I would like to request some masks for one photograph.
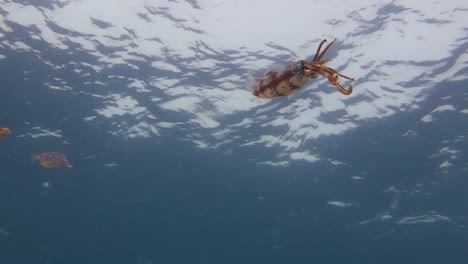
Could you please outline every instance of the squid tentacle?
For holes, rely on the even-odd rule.
[[[341,93],[345,95],[349,95],[352,93],[353,89],[353,88],[352,84],[350,84],[348,89],[345,89],[339,82],[339,78],[340,76],[349,80],[353,81],[354,79],[351,78],[340,74],[334,70],[329,68],[327,69],[331,71],[327,73],[328,75],[323,75],[328,79],[330,83],[336,87]],[[329,74],[330,72],[333,74]]]
[[[329,82],[337,88],[341,93],[345,95],[349,95],[353,92],[353,87],[351,83],[348,88],[349,89],[344,88],[339,82],[339,77],[342,77],[348,80],[353,81],[354,81],[354,79],[345,75],[339,73],[335,70],[331,68],[327,67],[322,64],[314,63],[310,63],[305,67],[307,67],[307,71],[311,77],[314,73],[317,73],[327,78]]]
[[[333,45],[336,40],[337,39],[333,40],[330,44],[329,43],[321,53],[320,50],[324,43],[325,44],[327,40],[325,38],[320,44],[314,57],[311,62],[317,62],[321,60],[324,55],[325,55],[329,48]]]
[[[320,52],[321,49],[324,43],[325,44],[327,41],[325,38],[319,45],[314,56],[314,57],[311,62],[317,61],[319,60]],[[330,46],[329,44],[328,46]]]

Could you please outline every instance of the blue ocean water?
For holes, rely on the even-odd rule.
[[[275,101],[258,101],[241,88],[247,71],[261,76],[262,61],[291,61],[301,48],[266,42],[264,51],[258,51],[254,45],[233,50],[208,43],[210,34],[209,24],[203,25],[203,10],[211,10],[207,1],[169,1],[165,3],[138,2],[134,16],[150,23],[162,17],[173,24],[167,31],[157,27],[155,39],[150,39],[133,21],[133,17],[110,19],[74,9],[95,27],[91,31],[67,27],[75,16],[62,17],[60,11],[75,3],[63,1],[6,1],[0,8],[1,19],[0,36],[0,127],[9,127],[13,133],[0,139],[0,263],[91,263],[345,263],[465,263],[468,256],[467,97],[466,34],[454,36],[457,41],[443,59],[433,59],[430,54],[418,60],[394,61],[384,53],[365,65],[365,56],[350,56],[339,70],[356,78],[354,94],[347,99],[326,82],[309,85],[297,95]],[[352,54],[359,53],[361,39],[374,38],[391,30],[400,15],[430,14],[399,2],[381,6],[375,29],[348,26],[353,35],[329,52],[334,62],[341,48]],[[53,151],[64,153],[73,167],[44,168],[30,160],[34,154]],[[168,45],[171,32],[179,30],[200,35],[186,43],[195,55],[185,54],[182,48]],[[421,20],[420,28],[456,24],[459,20],[447,21]],[[137,51],[148,40],[163,46],[152,54]],[[186,10],[191,10],[208,33],[192,28]],[[455,1],[447,8],[464,14],[468,10]],[[42,19],[30,22],[38,9]],[[371,4],[355,10],[373,10]],[[246,65],[260,64],[254,71]],[[116,26],[121,19],[128,27]]]

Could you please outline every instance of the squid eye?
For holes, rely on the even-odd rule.
[[[305,67],[305,65],[304,61],[298,61],[295,65],[293,71],[296,74],[301,74],[303,71]]]

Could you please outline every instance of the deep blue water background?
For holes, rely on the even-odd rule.
[[[419,119],[440,104],[443,97],[452,95],[452,105],[466,106],[466,83],[441,83],[431,90],[429,97],[418,110],[364,123],[359,128],[340,136],[321,137],[312,144],[328,151],[323,155],[345,162],[348,166],[334,166],[324,161],[310,164],[298,162],[286,168],[258,166],[245,158],[246,153],[267,156],[278,150],[243,149],[232,145],[232,156],[211,151],[195,149],[191,143],[178,140],[178,132],[158,138],[125,140],[106,132],[113,130],[105,125],[84,123],[82,117],[92,115],[98,106],[88,97],[51,90],[40,84],[48,78],[48,70],[39,68],[34,60],[26,56],[7,54],[7,59],[0,60],[1,97],[0,102],[0,124],[11,128],[14,134],[0,140],[0,227],[9,233],[0,236],[0,263],[117,263],[409,263],[465,263],[468,256],[468,232],[459,225],[468,223],[468,180],[466,176],[466,153],[462,153],[451,174],[441,176],[435,173],[439,163],[427,158],[440,149],[442,140],[466,133],[466,118],[449,112],[434,123],[422,124]],[[446,222],[406,225],[382,221],[360,226],[355,224],[388,210],[395,198],[388,190],[391,185],[402,191],[398,210],[392,214],[395,218],[431,211],[450,217],[458,225]],[[31,164],[32,153],[59,150],[67,155],[74,168],[47,169]],[[64,144],[60,138],[17,137],[31,131],[32,124],[61,130],[69,144]],[[334,207],[327,204],[329,200],[355,201],[360,206]],[[417,130],[418,134],[415,138],[401,137],[409,129]],[[365,180],[357,184],[350,179],[354,175],[364,176]],[[425,195],[411,195],[417,184]],[[23,70],[35,70],[25,81]],[[117,165],[111,169],[103,165],[113,160]],[[240,128],[238,133],[247,134],[251,132]],[[94,153],[92,159],[80,153]],[[45,180],[51,184],[49,188],[42,187]]]

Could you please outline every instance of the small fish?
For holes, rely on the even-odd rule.
[[[32,159],[34,161],[32,162],[38,161],[43,167],[50,168],[59,167],[61,166],[69,168],[72,167],[72,166],[64,155],[58,152],[49,152],[45,153],[42,153],[34,155]]]
[[[0,127],[0,140],[3,136],[8,135],[12,135],[12,133],[10,129],[5,127]]]

